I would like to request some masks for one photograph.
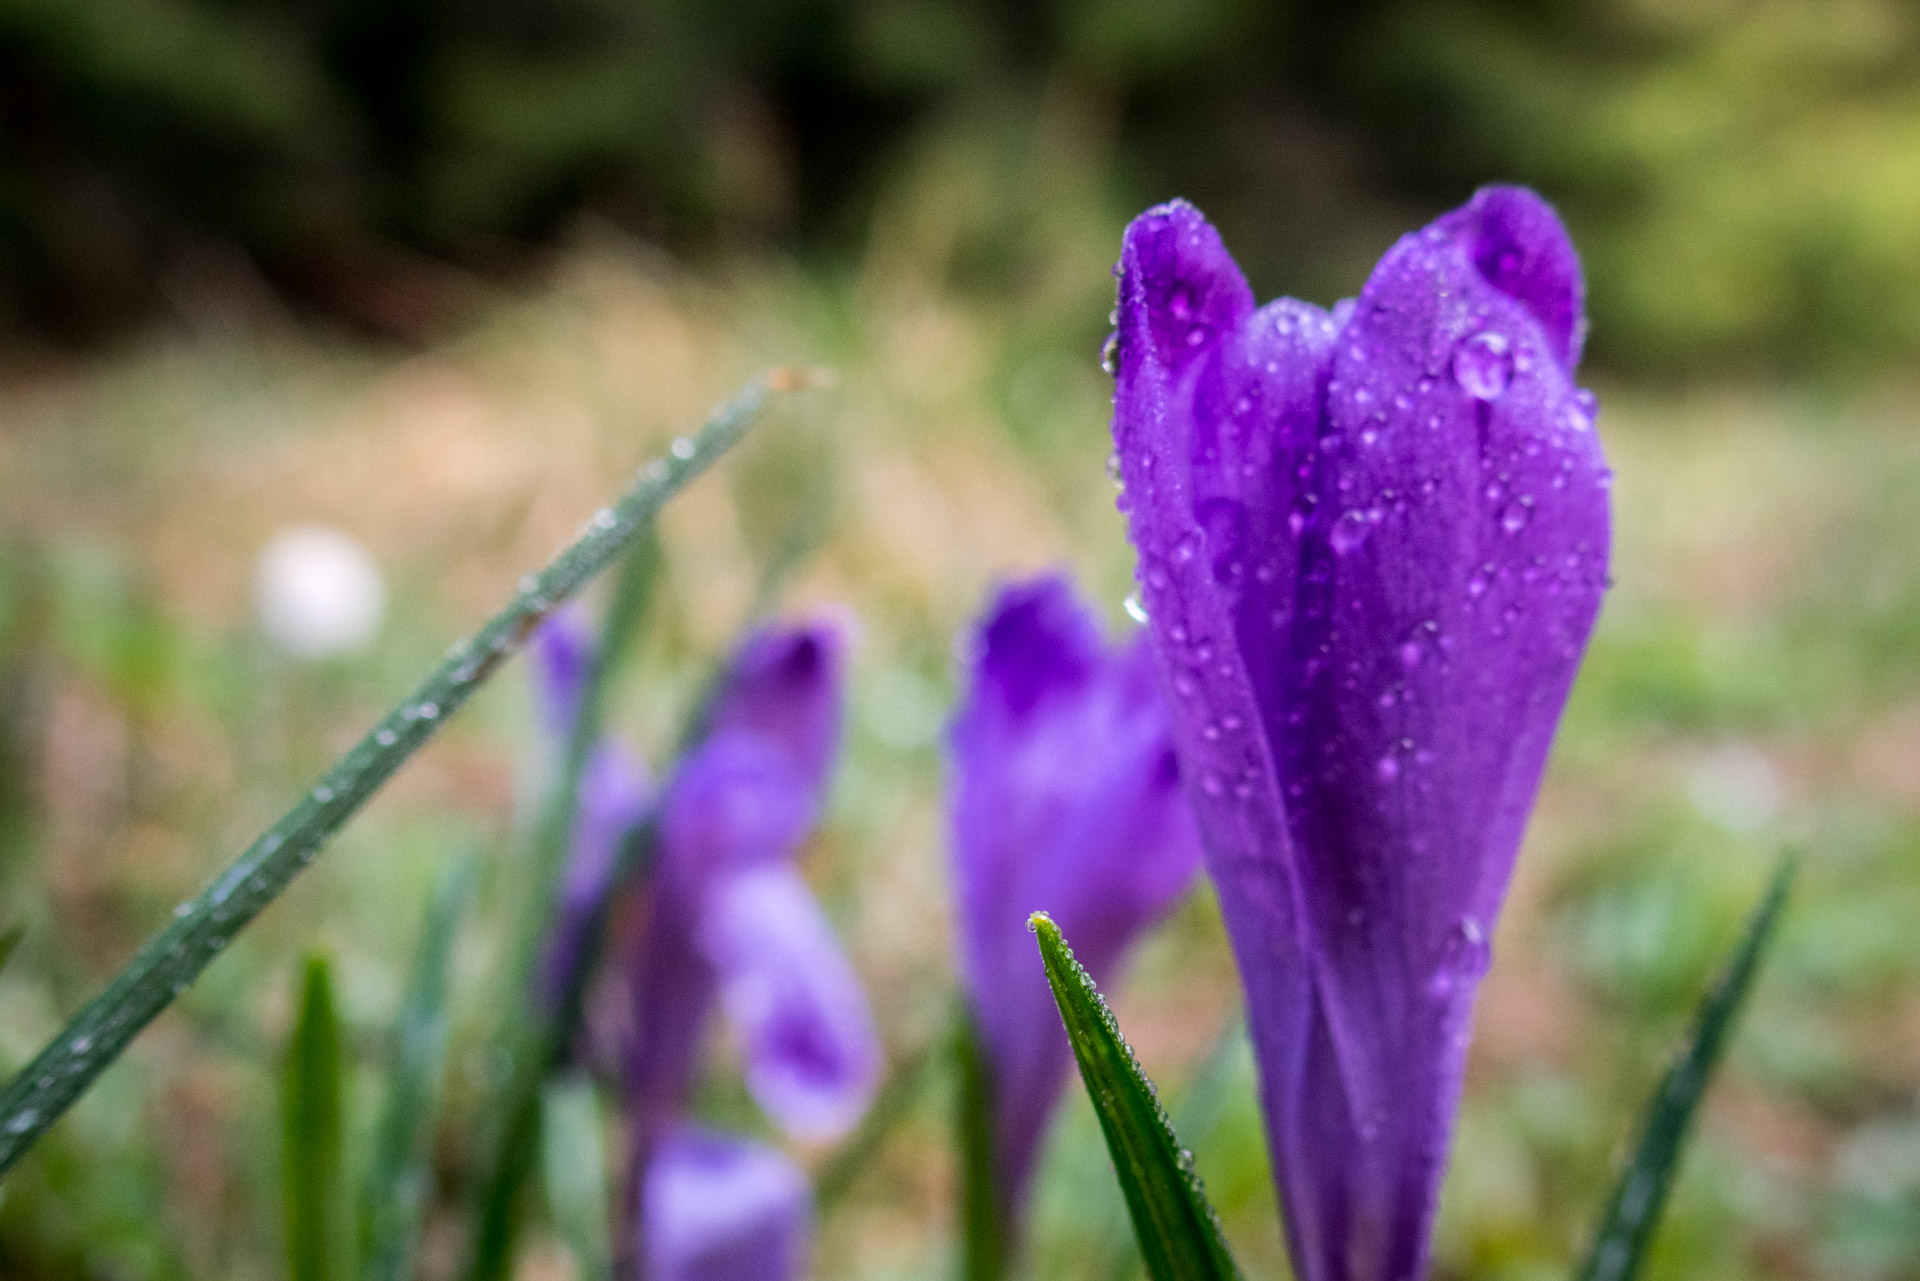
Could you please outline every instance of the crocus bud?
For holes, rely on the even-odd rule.
[[[1130,944],[1159,919],[1190,882],[1200,858],[1144,636],[1110,648],[1063,577],[1048,576],[1002,588],[969,640],[967,692],[949,736],[951,868],[959,899],[960,972],[990,1076],[998,1194],[1004,1221],[1017,1225],[1037,1153],[1069,1070],[1070,1050],[1026,921],[1034,910],[1052,913],[1097,981],[1110,982]]]
[[[1608,474],[1594,428],[1594,401],[1572,381],[1585,330],[1580,266],[1557,216],[1530,191],[1495,187],[1391,248],[1356,299],[1327,311],[1285,298],[1261,308],[1211,225],[1184,202],[1148,210],[1127,229],[1120,265],[1114,438],[1149,629],[1182,767],[1241,972],[1295,1268],[1304,1281],[1396,1281],[1421,1275],[1487,947],[1553,732],[1608,580]]]

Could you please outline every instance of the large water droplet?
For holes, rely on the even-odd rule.
[[[1241,565],[1241,554],[1245,539],[1247,516],[1246,507],[1237,500],[1223,497],[1206,500],[1197,507],[1196,516],[1204,531],[1211,556],[1211,567],[1216,581],[1225,581],[1235,576]]]
[[[1349,509],[1335,522],[1328,536],[1330,545],[1336,554],[1344,555],[1358,548],[1366,539],[1372,528],[1366,513],[1358,509]]]
[[[1455,349],[1453,360],[1454,377],[1461,388],[1474,398],[1484,401],[1496,400],[1507,391],[1514,372],[1514,360],[1510,345],[1503,335],[1491,331],[1475,334],[1463,340]]]

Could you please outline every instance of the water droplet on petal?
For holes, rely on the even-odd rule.
[[[1122,607],[1128,617],[1138,624],[1144,626],[1150,621],[1148,612],[1141,601],[1137,591],[1126,596],[1122,603]]]
[[[1356,509],[1349,509],[1336,521],[1328,536],[1330,545],[1336,554],[1344,555],[1358,548],[1366,539],[1372,528],[1366,513]]]
[[[1452,363],[1455,380],[1462,389],[1475,398],[1484,401],[1494,401],[1506,393],[1514,372],[1514,359],[1510,345],[1503,335],[1490,331],[1475,334],[1465,339],[1456,347]]]
[[[1115,375],[1117,371],[1119,336],[1117,331],[1108,335],[1102,346],[1100,357],[1100,364],[1103,371],[1110,375]]]
[[[1500,527],[1506,535],[1516,535],[1528,524],[1532,514],[1533,498],[1524,495],[1507,505],[1500,516]]]

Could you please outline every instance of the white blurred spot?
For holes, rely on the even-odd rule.
[[[1686,794],[1693,809],[1702,817],[1733,832],[1751,832],[1768,826],[1778,815],[1780,799],[1778,775],[1765,757],[1748,746],[1734,745],[1716,749],[1695,764],[1687,777]]]
[[[343,532],[329,526],[309,524],[284,527],[262,549],[255,570],[255,608],[262,628],[276,648],[298,659],[319,659],[363,650],[373,640],[384,614],[386,591],[380,570],[361,544]]]

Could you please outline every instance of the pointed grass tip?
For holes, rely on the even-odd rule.
[[[783,392],[793,392],[818,389],[828,389],[838,384],[837,374],[831,369],[819,366],[786,366],[770,369],[765,376],[765,382],[771,390]]]

